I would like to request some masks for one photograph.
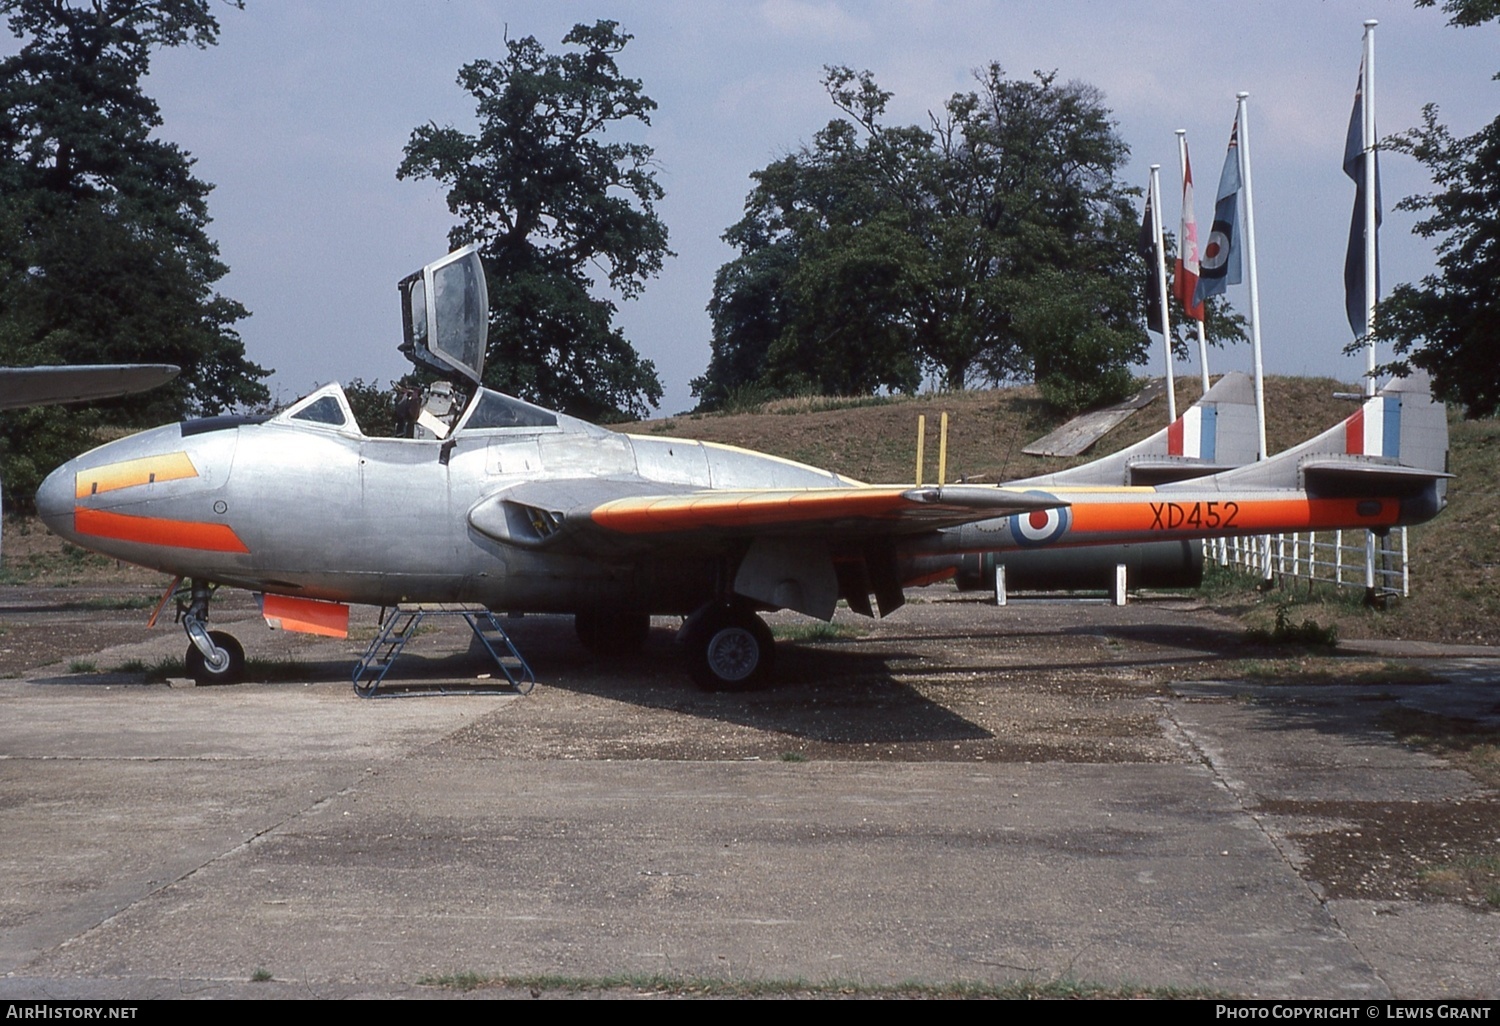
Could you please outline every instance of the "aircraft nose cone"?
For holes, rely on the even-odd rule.
[[[44,481],[37,494],[36,503],[39,514],[48,528],[59,535],[70,537],[72,533],[74,501],[75,497],[74,471],[71,462],[53,471]]]

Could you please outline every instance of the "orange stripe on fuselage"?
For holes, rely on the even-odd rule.
[[[1186,500],[1172,498],[1169,494],[1158,493],[1152,501],[1108,503],[1081,501],[1071,507],[1072,522],[1062,543],[1077,543],[1087,540],[1078,536],[1092,534],[1135,534],[1144,540],[1171,535],[1201,536],[1224,533],[1237,534],[1277,533],[1304,530],[1390,526],[1399,518],[1399,502],[1392,499],[1344,499]],[[1359,506],[1374,503],[1377,509],[1369,516],[1360,515]]]
[[[75,476],[75,497],[82,499],[91,495],[144,484],[197,477],[198,472],[185,451],[115,463],[80,471]]]
[[[74,507],[74,529],[81,534],[151,545],[221,552],[249,553],[249,549],[228,525],[175,520],[122,514]]]

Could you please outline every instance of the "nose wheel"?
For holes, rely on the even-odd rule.
[[[246,663],[243,647],[232,635],[219,631],[206,632],[211,652],[207,655],[200,650],[196,640],[188,646],[185,658],[187,673],[199,685],[209,685],[237,683],[244,679]]]
[[[758,616],[741,606],[715,603],[699,611],[684,626],[684,641],[688,649],[691,675],[700,688],[711,691],[740,691],[756,689],[766,684],[774,661],[775,647],[770,630]]]
[[[194,579],[191,583],[189,603],[178,602],[178,618],[182,623],[190,641],[184,660],[187,673],[198,685],[208,685],[237,683],[245,677],[246,661],[242,645],[231,635],[225,632],[208,630],[206,626],[209,602],[214,586],[207,582]]]

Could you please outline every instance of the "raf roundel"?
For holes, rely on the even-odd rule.
[[[1230,250],[1230,241],[1223,222],[1215,221],[1201,257],[1201,270],[1222,275]]]
[[[1070,525],[1071,515],[1067,506],[1012,515],[1010,519],[1011,531],[1017,543],[1025,548],[1052,544],[1065,535]],[[1033,491],[1027,494],[1042,495],[1047,493]]]

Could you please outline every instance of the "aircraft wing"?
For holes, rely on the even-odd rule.
[[[585,480],[545,481],[518,485],[483,500],[470,510],[468,521],[480,532],[502,541],[529,547],[569,547],[570,539],[589,549],[600,543],[646,549],[682,542],[764,537],[796,537],[851,541],[920,533],[970,522],[1064,506],[1052,497],[981,485],[911,486],[901,485],[834,488],[665,491],[660,482]]]
[[[40,366],[17,368],[0,368],[0,410],[92,400],[143,391],[165,383],[178,375],[180,368],[170,365],[127,364],[123,365],[62,366]]]

